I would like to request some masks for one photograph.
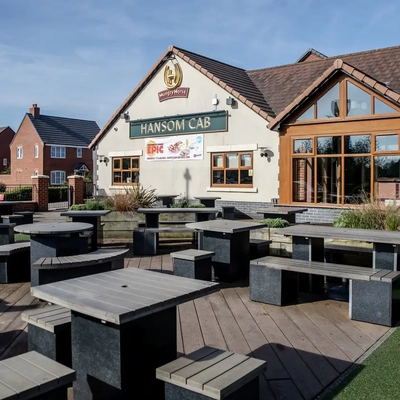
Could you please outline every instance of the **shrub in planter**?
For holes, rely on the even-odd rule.
[[[197,203],[193,204],[189,204],[188,208],[205,208],[205,205],[200,203],[195,204]]]
[[[287,220],[280,218],[268,218],[261,221],[264,224],[269,228],[283,228],[289,226],[289,222]]]
[[[113,195],[108,199],[108,203],[117,211],[135,211],[139,208],[147,208],[155,206],[157,200],[157,196],[154,189],[146,188],[140,185],[136,186],[128,187],[123,188],[125,192],[123,193],[117,193]]]
[[[83,204],[72,205],[69,210],[80,210],[78,211],[87,210],[107,210],[112,208],[105,203],[107,202],[96,200],[91,200],[89,201],[88,201]]]
[[[6,184],[5,184],[2,182],[0,182],[0,193],[2,193],[6,191]]]

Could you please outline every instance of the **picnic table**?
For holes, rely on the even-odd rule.
[[[120,398],[155,399],[163,398],[163,385],[161,381],[156,380],[156,368],[177,358],[177,305],[215,292],[219,290],[219,284],[132,268],[127,268],[84,277],[33,287],[32,296],[71,309],[72,353],[72,364],[77,373],[77,379],[73,385],[74,400],[84,400],[98,396],[109,399]]]
[[[205,205],[207,207],[215,207],[215,201],[219,199],[221,199],[221,197],[209,196],[199,196],[193,198],[199,200],[201,204]]]
[[[308,211],[308,208],[290,207],[279,207],[275,206],[273,207],[269,207],[257,210],[256,213],[259,214],[263,214],[264,218],[281,218],[286,220],[290,223],[296,223],[296,214],[301,213]]]
[[[199,249],[216,252],[212,259],[215,277],[226,282],[231,282],[248,276],[250,254],[250,230],[263,228],[266,225],[251,221],[218,220],[210,220],[201,222],[187,223],[185,226],[202,232],[199,238]]]
[[[39,275],[38,270],[33,268],[33,264],[40,258],[45,257],[52,257],[73,255],[82,253],[83,249],[80,234],[85,231],[89,231],[93,229],[93,225],[87,223],[75,222],[65,222],[63,223],[38,223],[19,225],[14,227],[14,231],[25,234],[30,235],[31,251],[30,249],[31,271],[31,286],[39,285]]]
[[[98,248],[98,229],[101,225],[101,217],[106,215],[112,210],[92,210],[94,211],[89,210],[75,211],[72,210],[60,213],[61,216],[66,216],[71,218],[73,222],[79,222],[88,223],[93,225],[93,231],[91,239],[91,251],[96,251]]]
[[[191,208],[187,207],[183,208],[174,208],[153,207],[149,208],[139,208],[136,213],[145,214],[145,222],[146,228],[159,228],[159,218],[160,214],[190,213],[195,214],[196,221],[204,221],[210,219],[210,215],[215,214],[219,211],[215,208],[206,207],[202,208]]]
[[[292,237],[293,248],[292,253],[294,258],[313,261],[324,261],[324,243],[325,239],[336,239],[365,242],[373,244],[373,258],[372,262],[373,268],[382,269],[397,270],[398,250],[400,243],[400,231],[389,231],[368,229],[340,228],[328,226],[310,225],[296,225],[280,229],[280,233]]]
[[[169,207],[173,204],[175,198],[179,196],[177,195],[157,195],[157,200],[161,200],[164,206]]]

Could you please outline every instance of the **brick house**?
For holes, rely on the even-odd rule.
[[[10,144],[15,134],[15,132],[8,126],[4,127],[0,127],[0,172],[5,171],[10,165]]]
[[[76,174],[83,175],[93,171],[93,151],[88,146],[100,129],[96,122],[92,121],[44,115],[40,115],[40,108],[34,103],[24,117],[10,145],[11,161],[11,174],[4,177],[3,182],[7,184],[30,184],[32,175],[49,175],[51,185],[58,185],[64,183],[68,175]]]

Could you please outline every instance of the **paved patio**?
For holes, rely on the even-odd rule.
[[[249,301],[247,282],[243,281],[228,285],[222,285],[220,292],[180,305],[178,311],[178,352],[189,353],[205,345],[212,346],[267,360],[268,368],[261,382],[261,399],[313,399],[369,350],[390,328],[349,320],[348,315],[348,304],[316,297],[303,298],[299,304],[282,307],[273,306]],[[0,360],[27,351],[27,327],[20,317],[22,310],[45,306],[30,295],[29,283],[0,285]],[[172,274],[172,262],[169,253],[178,249],[176,245],[164,245],[163,250],[164,254],[152,257],[137,257],[130,255],[125,260],[125,267],[147,269]]]

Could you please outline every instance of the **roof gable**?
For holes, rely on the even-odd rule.
[[[162,55],[149,72],[138,85],[130,94],[105,125],[91,143],[89,147],[93,147],[110,128],[111,126],[128,107],[146,86],[147,84],[163,66],[168,58],[172,55],[180,58],[199,71],[240,101],[262,117],[267,120],[275,115],[272,109],[266,101],[264,96],[249,76],[246,70],[229,65],[174,46],[169,46],[168,50]]]
[[[334,75],[340,71],[348,75],[367,86],[388,99],[393,102],[400,102],[400,94],[358,69],[340,59],[337,59],[319,76],[298,96],[281,111],[268,125],[268,129],[273,129],[285,119],[306,100]]]
[[[312,48],[311,48],[305,52],[296,62],[297,63],[313,61],[317,60],[329,58],[327,56],[323,54]]]
[[[51,144],[63,146],[87,147],[99,131],[100,129],[96,122],[92,121],[53,116],[41,115],[35,119],[29,112],[26,115],[36,130],[41,140],[46,144]]]
[[[258,70],[248,71],[249,75],[267,99],[269,104],[277,115],[281,113],[287,107],[328,70],[334,63],[335,59],[340,59],[347,64],[366,76],[372,77],[376,82],[387,83],[387,87],[400,94],[400,46],[393,47],[339,56],[309,62],[292,64]]]

